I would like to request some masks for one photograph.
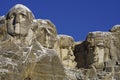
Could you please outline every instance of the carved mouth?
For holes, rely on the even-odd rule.
[[[28,34],[23,34],[19,33],[21,34],[15,33],[10,34],[14,37],[16,36],[17,37],[26,37],[27,35]]]

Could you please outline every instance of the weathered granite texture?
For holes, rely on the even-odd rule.
[[[65,67],[75,68],[76,64],[75,60],[74,62],[75,57],[73,53],[74,47],[74,40],[71,36],[65,35],[58,35],[57,37],[58,39],[57,40],[58,44],[57,42],[58,47],[56,51],[59,53],[60,53],[59,56],[62,61],[62,63],[63,63]]]
[[[119,70],[120,66],[120,59],[119,55],[120,51],[120,45],[119,47],[120,42],[120,38],[119,37],[120,33],[119,29],[120,31],[120,27],[119,25],[115,25],[109,32],[100,32],[102,31],[89,32],[87,36],[85,41],[81,42],[75,44],[75,48],[74,52],[75,56],[75,59],[77,63],[77,67],[79,68],[83,68],[87,69],[87,71],[92,69],[92,67],[97,75],[96,77],[99,78],[96,80],[112,80],[116,79],[114,80],[119,80],[120,78],[120,74]],[[107,79],[107,75],[109,78]],[[89,80],[93,80],[95,79],[91,79]],[[103,75],[104,73],[104,77]]]
[[[17,4],[12,8],[10,10],[7,14],[6,16],[0,17],[0,41],[0,80],[65,80],[66,78],[66,77],[63,65],[57,54],[57,52],[53,49],[54,47],[54,43],[57,35],[56,30],[53,24],[48,20],[41,20],[39,23],[39,20],[34,19],[34,15],[32,13],[28,8],[21,4]],[[46,42],[41,42],[44,41]],[[40,23],[41,21],[41,25]]]
[[[29,9],[25,6],[21,4],[17,4],[12,8],[9,11],[5,16],[1,16],[0,19],[0,80],[120,80],[120,29],[120,25],[116,25],[112,27],[113,28],[106,32],[99,31],[89,32],[85,40],[85,41],[74,42],[74,38],[70,37],[72,36],[58,34],[55,26],[50,20],[36,19],[35,19],[33,14],[30,9]]]

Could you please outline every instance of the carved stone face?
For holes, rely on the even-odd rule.
[[[103,33],[99,32],[94,32],[96,33],[92,32],[94,33],[89,34],[89,36],[87,40],[89,42],[88,51],[88,64],[91,64],[89,65],[94,64],[95,66],[99,66],[98,67],[103,64],[104,60],[104,56],[105,54],[104,49],[105,45],[104,40],[105,39]]]
[[[27,35],[30,28],[31,28],[34,17],[32,13],[28,8],[23,5],[19,4],[16,5],[10,10],[6,16],[7,24],[7,30],[8,34],[10,34],[12,36],[26,36]]]
[[[97,63],[98,61],[98,64],[100,64],[104,62],[104,48],[101,44],[99,45],[98,45],[95,47],[94,54],[95,55],[94,58]]]

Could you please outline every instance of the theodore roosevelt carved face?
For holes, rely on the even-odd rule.
[[[34,17],[34,16],[30,10],[28,8],[21,4],[18,4],[16,5],[12,8],[10,10],[6,16],[7,24],[7,30],[8,34],[9,34],[14,37],[15,36],[22,36],[23,37],[27,35],[29,30],[31,27]]]

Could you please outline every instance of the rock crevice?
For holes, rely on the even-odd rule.
[[[11,8],[7,14],[8,15],[2,16],[0,18],[0,80],[120,80],[120,29],[120,25],[116,25],[112,27],[112,29],[106,32],[99,31],[89,32],[85,40],[86,41],[82,41],[76,42],[74,40],[71,36],[58,34],[55,26],[50,20],[36,19],[35,19],[33,14],[30,9],[29,9],[25,6],[21,4],[18,4]]]

